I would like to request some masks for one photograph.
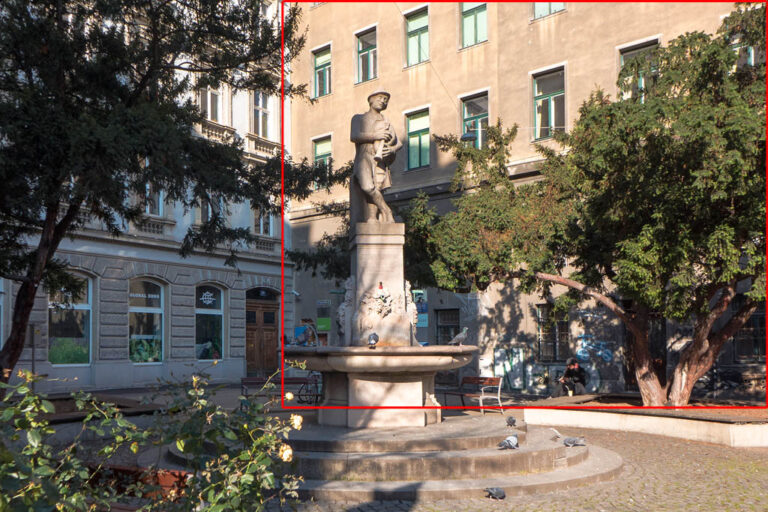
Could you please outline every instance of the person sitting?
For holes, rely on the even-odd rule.
[[[571,396],[585,394],[586,390],[587,375],[585,370],[581,368],[577,360],[573,358],[569,358],[566,362],[566,369],[563,375],[558,381],[554,389],[553,397],[560,397],[566,395]]]

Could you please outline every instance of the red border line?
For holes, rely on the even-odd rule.
[[[285,357],[284,353],[285,345],[285,290],[285,182],[284,178],[285,168],[285,107],[285,56],[284,11],[287,0],[280,0],[281,55],[281,118],[280,134],[281,156],[281,301],[282,299],[280,336],[281,356],[281,407],[285,409]],[[566,406],[506,406],[502,407],[458,406],[329,406],[296,405],[291,404],[289,408],[300,410],[343,409],[347,410],[366,409],[476,409],[504,410],[513,409],[582,409],[586,410],[595,409],[599,410],[606,409],[678,410],[683,409],[701,410],[720,409],[768,409],[768,392],[765,405],[761,406],[680,406],[676,407],[656,406],[581,406],[576,405]],[[356,0],[331,0],[326,3],[360,3]],[[292,3],[311,3],[311,0],[296,0]],[[766,199],[768,203],[768,180],[765,189]],[[437,0],[437,2],[456,3],[452,0]],[[766,353],[768,353],[768,338],[766,338]],[[768,375],[768,357],[766,363],[766,375]],[[766,215],[766,226],[768,226],[768,209]],[[766,123],[768,126],[768,111],[766,111]],[[768,261],[768,246],[766,246],[766,258]],[[765,320],[768,330],[768,315]],[[696,0],[681,0],[685,2],[692,2]],[[768,89],[765,97],[768,101]]]

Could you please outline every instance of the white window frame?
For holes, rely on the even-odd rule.
[[[222,89],[214,89],[210,87],[206,87],[205,89],[200,89],[201,95],[205,95],[205,110],[204,115],[205,119],[220,124],[225,124],[223,119],[224,109],[224,95]],[[218,97],[217,106],[217,119],[212,119],[211,98],[212,93]],[[201,110],[203,106],[201,103]]]
[[[49,299],[48,304],[48,313],[46,318],[48,335],[48,349],[50,349],[50,310],[56,307],[63,309],[80,310],[89,311],[89,338],[88,342],[89,346],[89,358],[88,363],[54,363],[50,361],[50,352],[48,356],[47,362],[53,366],[60,367],[89,367],[93,360],[93,291],[92,278],[78,274],[72,274],[77,278],[87,281],[87,288],[88,300],[87,304],[77,303],[66,305],[55,303]]]
[[[226,340],[225,333],[225,318],[224,313],[225,291],[220,285],[211,283],[200,283],[195,286],[195,305],[197,305],[198,288],[204,286],[215,288],[220,292],[220,304],[218,309],[207,309],[195,307],[195,329],[197,329],[197,315],[219,315],[221,318],[221,351],[219,359],[197,359],[197,353],[195,353],[195,359],[198,361],[215,361],[224,359],[225,349],[224,345]],[[197,344],[197,332],[195,332],[195,347]]]
[[[270,135],[271,129],[270,121],[271,119],[271,108],[270,110],[271,97],[265,93],[258,91],[251,91],[250,98],[251,113],[250,118],[250,132],[255,135],[268,140]],[[262,116],[266,117],[266,133],[261,133],[262,121]],[[261,99],[260,106],[256,106],[256,98],[257,94]],[[256,113],[258,110],[258,123],[256,119]]]
[[[528,71],[528,84],[529,98],[531,99],[529,123],[530,130],[529,143],[535,143],[541,141],[551,140],[552,136],[540,139],[536,137],[535,94],[535,82],[536,78],[549,73],[555,72],[562,68],[564,75],[564,87],[563,91],[564,97],[564,130],[568,131],[568,100],[569,96],[568,91],[569,86],[568,79],[569,75],[568,68],[568,61],[564,61]]]
[[[150,183],[146,183],[145,210],[145,214],[151,217],[160,218],[164,217],[164,204],[165,198],[163,189],[159,189],[157,192],[158,196],[157,205],[158,213],[156,214],[151,213],[150,209],[151,209],[150,201],[151,189],[152,187]]]
[[[138,362],[133,361],[130,357],[130,328],[129,326],[128,349],[128,359],[132,364],[139,365],[163,365],[166,359],[165,354],[166,321],[165,314],[165,288],[164,284],[149,278],[141,277],[137,277],[129,280],[128,315],[128,323],[130,327],[130,317],[131,313],[141,313],[160,314],[161,338],[161,344],[160,353],[161,357],[160,361]],[[160,288],[160,308],[138,306],[130,306],[130,283],[133,281],[146,281],[152,283]]]
[[[274,237],[274,227],[273,216],[269,213],[263,213],[258,210],[254,210],[254,231],[259,235],[270,237]],[[262,228],[263,226],[263,220],[265,216],[269,225],[269,233],[265,234]],[[256,229],[257,224],[259,229],[257,231]]]
[[[353,54],[354,59],[355,79],[355,85],[372,81],[379,78],[379,38],[378,23],[374,23],[354,31],[355,47]],[[373,76],[363,82],[361,79],[361,70],[359,60],[359,51],[358,47],[359,43],[359,37],[367,34],[371,32],[375,32],[376,43],[373,51],[376,53],[376,64],[373,70]]]

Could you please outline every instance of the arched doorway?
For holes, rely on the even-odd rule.
[[[269,375],[278,369],[278,327],[279,293],[271,289],[259,287],[251,289],[246,292],[246,352],[247,370],[249,374]]]

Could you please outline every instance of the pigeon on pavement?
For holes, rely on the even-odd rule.
[[[368,340],[368,345],[370,349],[374,349],[379,339],[378,335],[374,332],[369,335]]]
[[[517,434],[512,434],[506,438],[498,444],[499,448],[504,449],[515,449],[519,448],[519,443]]]
[[[490,487],[483,490],[488,493],[486,497],[493,499],[499,500],[503,500],[506,496],[505,492],[502,488],[496,487]]]
[[[508,418],[507,416],[506,422],[507,426],[511,427],[515,427],[516,425],[516,420],[513,416],[509,416]]]
[[[567,447],[580,446],[584,446],[586,445],[584,437],[568,437],[563,440],[563,444]]]

